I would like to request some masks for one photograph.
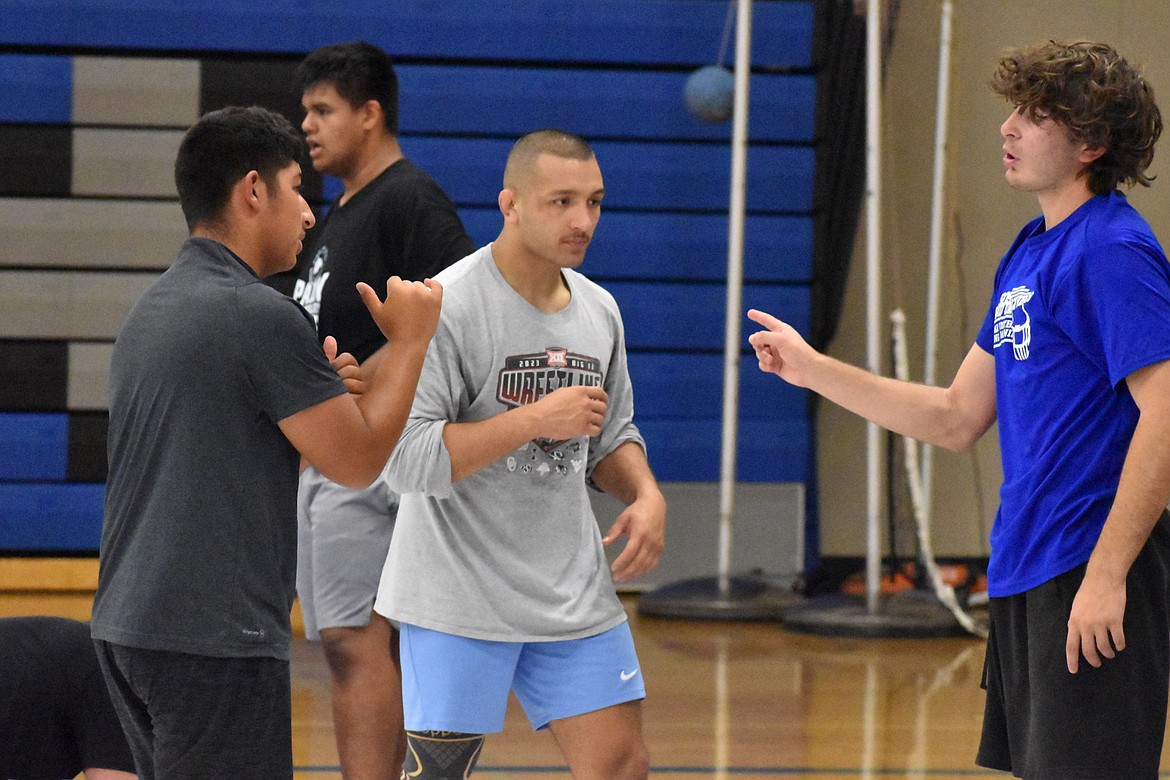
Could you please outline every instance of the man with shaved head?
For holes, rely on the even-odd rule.
[[[423,780],[470,777],[487,733],[502,731],[509,689],[515,692],[534,728],[551,730],[575,777],[610,780],[648,776],[640,703],[646,694],[624,610],[613,585],[651,571],[663,550],[666,504],[647,462],[643,439],[635,426],[620,311],[611,295],[577,272],[598,222],[605,189],[598,162],[585,140],[560,130],[540,130],[518,140],[509,156],[498,201],[504,223],[497,240],[438,274],[445,290],[442,320],[427,356],[408,426],[383,476],[403,498],[374,610],[400,625],[405,722],[409,740],[405,774]],[[608,492],[628,505],[602,539],[589,503],[587,484]],[[626,535],[626,547],[609,566],[603,548]]]

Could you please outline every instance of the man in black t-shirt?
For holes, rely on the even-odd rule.
[[[341,351],[351,353],[367,369],[380,361],[385,338],[370,320],[353,285],[397,275],[412,281],[429,277],[477,248],[466,234],[452,202],[432,178],[405,158],[398,142],[398,85],[389,56],[369,43],[355,42],[318,48],[303,61],[295,75],[306,114],[302,124],[315,170],[340,178],[344,188],[307,240],[294,296],[316,319],[320,337],[335,336]],[[298,593],[308,639],[322,641],[332,678],[334,723],[342,773],[346,780],[397,780],[405,751],[397,652],[397,631],[371,609],[393,529],[398,500],[380,480],[363,491],[336,485],[310,466],[302,472],[298,498]]]

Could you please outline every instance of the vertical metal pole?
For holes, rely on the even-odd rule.
[[[720,595],[725,598],[729,595],[732,539],[732,522],[736,473],[739,369],[742,308],[743,251],[746,191],[746,163],[751,45],[751,0],[738,0],[737,13],[733,116],[729,210],[728,261],[726,308],[720,490],[719,583]]]
[[[924,383],[930,385],[936,382],[937,334],[939,322],[939,296],[945,172],[948,119],[950,58],[952,47],[952,0],[943,0],[941,8],[940,34],[934,156],[926,318],[924,344]],[[932,518],[933,446],[922,444],[921,479],[923,490],[924,515],[929,525]]]
[[[881,297],[881,161],[880,157],[881,83],[881,0],[868,0],[867,15],[867,93],[866,116],[867,160],[867,290],[866,343],[867,369],[874,373],[880,373]],[[871,615],[877,611],[880,585],[880,526],[882,457],[880,443],[880,429],[871,421],[866,427],[867,459],[867,558],[866,575],[867,610]]]

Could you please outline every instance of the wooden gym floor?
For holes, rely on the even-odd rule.
[[[625,597],[648,689],[644,712],[654,778],[850,780],[860,778],[955,778],[1007,776],[975,767],[973,761],[980,730],[983,696],[979,686],[983,653],[983,641],[975,638],[887,640],[821,637],[792,633],[775,624],[683,621],[638,617],[634,597]],[[327,670],[319,647],[297,638],[292,653],[294,754],[297,780],[336,780],[340,778],[332,732]],[[569,777],[550,734],[534,734],[513,700],[504,733],[489,737],[475,777],[485,780],[540,780]],[[0,615],[45,614],[88,619],[91,593],[0,592]]]

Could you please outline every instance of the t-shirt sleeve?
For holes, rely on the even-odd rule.
[[[1115,386],[1136,370],[1170,357],[1170,268],[1165,257],[1147,246],[1129,241],[1118,241],[1089,249],[1068,266],[1055,280],[1052,311],[1055,318],[1090,360],[1104,371]]]
[[[383,473],[383,480],[397,493],[420,493],[439,498],[448,497],[452,488],[450,456],[442,439],[446,423],[456,420],[459,409],[466,405],[466,389],[459,370],[457,341],[449,326],[442,319],[428,348],[409,418]]]
[[[989,354],[994,354],[994,327],[996,304],[994,297],[989,303],[988,309],[983,322],[976,336],[975,343],[982,349]]]
[[[272,420],[278,422],[300,411],[347,392],[345,385],[327,360],[319,343],[311,317],[293,300],[259,283],[241,289],[239,294],[240,342],[236,346],[261,408]]]
[[[633,390],[628,371],[623,324],[615,303],[610,302],[613,308],[614,349],[604,378],[604,388],[610,400],[600,436],[591,439],[586,470],[587,483],[596,488],[592,480],[592,472],[598,463],[622,444],[634,440],[645,452],[646,446],[643,438],[633,421],[634,409]]]
[[[394,227],[403,231],[403,272],[406,278],[420,280],[434,276],[443,269],[475,251],[476,247],[466,232],[454,205],[434,181],[425,178],[419,186],[411,203],[410,212],[404,225]]]

